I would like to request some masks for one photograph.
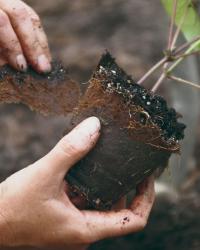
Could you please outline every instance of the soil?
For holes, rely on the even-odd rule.
[[[100,56],[106,47],[116,57],[120,65],[123,65],[124,69],[138,79],[157,61],[162,57],[160,53],[166,44],[167,25],[163,21],[165,14],[158,0],[152,1],[146,0],[140,1],[124,0],[78,0],[74,1],[68,0],[27,0],[40,14],[48,35],[53,54],[61,59],[68,68],[72,78],[81,81],[84,88]],[[200,201],[199,197],[200,189],[198,170],[200,164],[199,153],[200,143],[197,139],[196,155],[197,165],[190,178],[188,186],[179,192],[179,198],[174,197],[173,193],[164,197],[158,196],[147,227],[143,232],[125,237],[109,240],[93,246],[93,250],[103,249],[142,250],[146,249],[161,250],[198,250],[200,246],[200,226],[199,221]],[[63,117],[56,118],[50,117],[44,117],[31,111],[23,105],[15,105],[0,105],[0,166],[1,172],[0,177],[1,181],[11,174],[33,162],[48,152],[61,137],[67,122]],[[152,77],[147,83],[150,89],[156,78]]]
[[[186,127],[185,125],[177,121],[177,118],[180,117],[173,108],[169,108],[165,99],[161,96],[156,95],[147,90],[143,86],[139,85],[118,66],[114,59],[108,52],[102,56],[102,57],[97,68],[97,72],[95,72],[93,77],[99,79],[107,92],[115,92],[123,98],[127,105],[133,104],[141,107],[144,109],[143,116],[140,116],[140,122],[145,125],[147,121],[144,116],[146,111],[146,116],[150,115],[151,122],[155,124],[160,128],[162,135],[163,139],[169,141],[176,141],[184,138],[184,130]]]

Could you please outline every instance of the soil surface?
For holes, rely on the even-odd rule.
[[[151,65],[160,59],[160,53],[166,43],[166,34],[167,28],[164,24],[163,18],[165,14],[158,0],[152,1],[146,0],[140,1],[124,0],[78,0],[74,1],[68,0],[27,0],[40,14],[47,32],[53,54],[67,65],[72,78],[79,80],[84,84],[88,79],[98,62],[100,56],[106,47],[116,57],[119,64],[137,80]],[[121,238],[114,239],[101,242],[90,248],[94,250],[102,249],[141,250],[147,249],[158,250],[195,250],[200,249],[200,202],[199,198],[200,188],[199,177],[197,167],[191,175],[176,199],[172,193],[166,197],[158,196],[148,226],[143,232]],[[67,122],[66,118],[60,117],[44,117],[31,111],[22,105],[0,105],[0,181],[11,174],[33,162],[49,151],[61,137]],[[200,163],[199,152],[200,144],[197,140],[196,154],[199,167]],[[148,84],[154,83],[155,79],[151,78]]]

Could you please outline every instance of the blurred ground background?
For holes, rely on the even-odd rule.
[[[157,61],[162,57],[161,52],[166,44],[168,19],[158,0],[150,1],[146,0],[138,1],[129,0],[125,1],[121,0],[56,0],[26,0],[29,4],[37,10],[41,17],[47,32],[52,52],[55,57],[60,59],[67,66],[72,77],[82,83],[87,82],[103,51],[108,48],[122,67],[137,80],[141,76]],[[200,135],[198,115],[200,110],[199,95],[196,90],[192,90],[188,87],[177,86],[173,83],[166,83],[161,91],[173,105],[184,114],[185,121],[189,127],[183,148],[183,156],[172,160],[176,170],[163,178],[157,189],[159,193],[147,227],[143,232],[125,237],[100,242],[91,247],[92,250],[110,250],[114,249],[125,250],[142,250],[147,249],[158,250],[195,250],[200,249],[200,201],[199,197],[200,191]],[[14,172],[28,165],[47,153],[50,149],[61,137],[67,122],[64,117],[44,117],[31,111],[22,105],[0,105],[0,181]],[[199,65],[195,65],[194,58],[181,68],[179,71],[198,80],[198,69]],[[155,81],[156,75],[145,83],[150,88]],[[162,184],[167,182],[167,188]]]

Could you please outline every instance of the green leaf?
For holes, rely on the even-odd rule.
[[[190,41],[191,39],[200,35],[200,17],[193,4],[192,5],[192,1],[184,0],[178,0],[177,7],[176,20],[176,25],[178,26],[182,22],[182,18],[185,14],[186,7],[187,9],[187,13],[184,21],[181,27],[181,32],[182,30],[183,34],[187,41]],[[163,4],[165,9],[170,16],[172,15],[173,9],[174,0],[161,0],[162,4]],[[196,48],[200,49],[200,45],[198,42]]]

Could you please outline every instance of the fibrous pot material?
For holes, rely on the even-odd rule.
[[[167,166],[169,158],[172,153],[179,153],[180,149],[179,140],[184,138],[185,125],[178,122],[176,111],[168,107],[166,102],[162,97],[154,95],[134,82],[132,78],[125,73],[116,63],[109,53],[104,53],[97,68],[89,82],[86,92],[80,97],[80,92],[78,84],[71,80],[67,75],[66,71],[58,64],[54,64],[52,73],[48,75],[39,75],[30,69],[27,73],[19,73],[6,66],[0,70],[0,101],[5,102],[21,102],[36,110],[46,114],[68,115],[69,111],[73,113],[71,124],[67,129],[69,131],[84,119],[90,116],[97,116],[101,121],[102,129],[100,138],[95,148],[82,160],[72,168],[66,178],[73,190],[86,198],[92,206],[98,209],[105,209],[109,208],[121,197],[127,193],[146,177],[153,173],[158,168],[164,169]]]
[[[165,100],[161,97],[152,94],[134,82],[114,61],[110,54],[106,53],[101,60],[89,83],[89,87],[73,113],[72,124],[72,128],[85,118],[89,116],[96,116],[100,119],[103,126],[101,137],[95,148],[68,173],[67,180],[75,189],[82,194],[98,209],[104,209],[108,208],[120,198],[131,190],[147,176],[151,175],[158,168],[166,168],[171,153],[179,153],[180,147],[178,141],[184,137],[183,132],[186,126],[178,122],[175,110],[168,108]]]
[[[50,114],[59,115],[66,115],[73,110],[79,101],[80,93],[79,85],[70,79],[66,71],[60,63],[53,63],[53,68],[51,73],[45,75],[36,73],[33,69],[29,68],[29,70],[25,73],[16,71],[9,66],[8,65],[4,66],[0,69],[0,102],[11,103],[22,103],[28,106],[32,109],[36,111],[46,115]]]

